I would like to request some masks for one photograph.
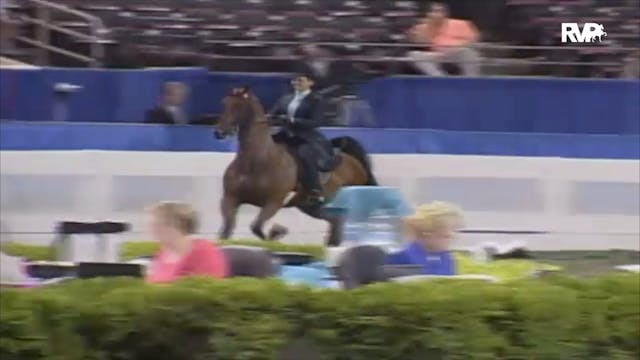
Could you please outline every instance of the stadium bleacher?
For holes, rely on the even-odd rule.
[[[384,1],[310,0],[133,0],[125,2],[110,0],[89,1],[63,0],[56,1],[102,18],[108,30],[103,37],[112,41],[107,53],[107,66],[128,66],[204,65],[219,71],[286,71],[295,57],[296,43],[315,41],[340,43],[331,48],[340,56],[351,55],[366,56],[367,61],[388,61],[389,56],[397,59],[395,66],[388,66],[389,71],[408,72],[411,67],[403,66],[401,57],[407,50],[405,33],[423,14],[428,1],[404,0]],[[482,1],[449,1],[454,16],[473,20],[481,30],[482,41],[490,45],[556,45],[560,29],[559,23],[564,21],[601,22],[607,30],[606,48],[588,49],[577,51],[491,48],[484,51],[485,57],[494,59],[486,62],[487,72],[518,73],[518,69],[511,69],[518,59],[532,59],[543,63],[537,66],[526,65],[520,72],[543,75],[588,76],[615,76],[620,70],[620,59],[625,47],[639,46],[640,28],[638,0],[488,0]],[[89,23],[56,12],[52,20],[59,26],[70,29],[88,29]],[[86,52],[87,45],[57,33],[53,42]],[[607,64],[594,72],[593,66],[556,66],[558,61],[586,63],[596,61]],[[18,14],[30,12],[29,2],[16,4],[12,10]],[[57,65],[69,65],[69,59],[55,59]],[[349,46],[357,43],[369,43],[359,47]]]

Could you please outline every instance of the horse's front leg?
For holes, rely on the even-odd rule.
[[[339,246],[341,242],[344,226],[344,221],[341,217],[335,216],[328,216],[324,218],[329,224],[329,232],[326,238],[326,247],[332,247]]]
[[[263,231],[264,224],[270,219],[279,211],[282,206],[282,201],[272,201],[263,206],[260,211],[258,215],[254,221],[251,226],[251,231],[258,237],[263,240],[268,240]]]
[[[221,202],[221,211],[223,219],[223,224],[219,236],[221,240],[226,240],[231,236],[234,229],[236,225],[236,221],[237,213],[239,206],[239,202],[233,197],[225,194]]]

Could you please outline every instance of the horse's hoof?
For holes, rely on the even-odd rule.
[[[283,226],[278,224],[274,224],[271,229],[269,233],[269,240],[276,241],[280,240],[288,234],[288,230],[287,228]]]
[[[250,228],[253,234],[262,240],[267,240],[263,232],[262,227],[254,224],[255,225],[251,225]]]

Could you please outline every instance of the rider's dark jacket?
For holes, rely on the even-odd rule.
[[[288,94],[281,97],[271,111],[270,115],[278,117],[288,118],[283,126],[283,130],[288,132],[288,135],[298,137],[307,142],[311,142],[325,139],[314,129],[322,125],[322,98],[314,92],[311,92],[302,99],[294,113],[293,120],[290,119],[289,112],[289,106],[294,99],[295,94]]]
[[[270,117],[280,117],[287,120],[283,122],[282,130],[274,136],[275,140],[279,142],[284,142],[295,145],[307,144],[313,147],[314,152],[317,157],[319,168],[325,167],[323,163],[329,162],[332,157],[332,147],[330,143],[316,128],[323,126],[324,102],[321,96],[314,92],[310,92],[299,103],[291,118],[289,114],[289,107],[291,103],[295,98],[295,94],[288,94],[279,99],[279,100],[270,112]]]

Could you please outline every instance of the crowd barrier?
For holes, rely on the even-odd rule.
[[[554,79],[532,78],[433,78],[400,76],[373,80],[359,86],[360,95],[370,103],[378,126],[390,128],[426,128],[461,131],[640,134],[640,82],[633,80]],[[205,69],[189,68],[179,69],[113,70],[85,69],[0,69],[0,118],[30,121],[51,120],[54,103],[53,86],[60,81],[84,86],[80,92],[71,96],[69,120],[87,122],[141,122],[144,118],[144,112],[157,102],[162,82],[175,79],[187,83],[192,91],[186,110],[192,116],[204,113],[219,113],[221,97],[233,86],[249,84],[268,109],[279,96],[287,91],[289,75],[279,74],[264,75],[207,73]]]
[[[465,229],[477,231],[462,234],[455,246],[466,246],[485,241],[524,240],[534,249],[547,250],[624,248],[637,249],[640,224],[640,162],[633,160],[568,159],[544,157],[471,156],[404,154],[374,154],[373,159],[374,172],[382,185],[398,187],[412,206],[434,200],[449,201],[460,204],[465,210]],[[219,202],[221,197],[223,172],[235,154],[227,152],[180,152],[88,151],[0,151],[0,233],[3,241],[51,241],[54,223],[61,220],[94,221],[113,220],[133,223],[133,233],[127,234],[126,239],[145,239],[143,208],[156,201],[172,199],[192,202],[202,214],[202,233],[212,237],[220,227]],[[326,229],[325,224],[293,209],[286,209],[273,220],[290,228],[289,242],[321,242]],[[250,238],[249,225],[258,211],[253,206],[241,209],[236,236]]]
[[[402,130],[398,129],[331,128],[323,130],[328,137],[351,136],[361,142],[370,153],[411,154],[490,155],[510,156],[629,159],[640,159],[640,135],[562,134],[544,134],[473,132],[409,129]],[[197,126],[166,126],[135,124],[118,125],[112,124],[71,124],[49,123],[7,122],[0,124],[0,150],[83,150],[87,149],[137,151],[198,151],[221,152],[236,151],[236,139],[222,140],[214,139],[211,127]]]

